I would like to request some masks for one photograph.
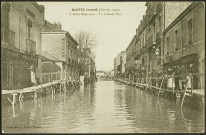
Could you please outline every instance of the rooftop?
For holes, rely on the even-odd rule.
[[[44,26],[42,31],[45,32],[67,32],[61,29],[61,25],[60,22],[56,23],[56,22],[53,24],[46,20],[44,22]]]

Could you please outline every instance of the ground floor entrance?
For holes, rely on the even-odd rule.
[[[37,56],[32,56],[18,52],[2,48],[1,61],[2,61],[1,68],[1,81],[2,89],[15,89],[27,87],[31,85],[31,81],[30,70],[28,69],[28,65],[33,65],[34,67],[34,69],[36,69],[38,60]]]

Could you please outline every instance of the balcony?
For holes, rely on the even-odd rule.
[[[162,3],[160,2],[156,2],[156,11],[159,12],[162,8]]]
[[[15,47],[15,32],[9,29],[3,29],[2,39],[3,43],[5,43],[9,45],[7,46]]]
[[[172,57],[171,56],[167,54],[166,56],[165,54],[165,59],[163,59],[163,64],[166,64],[171,63],[172,59]]]
[[[155,35],[154,37],[152,33],[149,37],[150,38],[147,38],[145,42],[145,46],[142,48],[140,52],[143,53],[149,48],[153,45],[157,44],[156,43],[156,38]],[[136,55],[136,57],[137,57],[137,56]],[[136,59],[136,58],[135,57],[135,59]]]
[[[148,9],[146,15],[147,13],[147,21],[149,22],[156,16],[157,12],[157,7],[155,3],[154,5],[153,5],[149,8]]]
[[[33,54],[36,54],[36,42],[33,41],[29,39],[25,40],[27,41],[26,46],[26,52]]]
[[[71,65],[71,60],[69,56],[68,59],[68,64]]]
[[[145,43],[147,48],[154,44],[156,44],[156,39],[154,35],[152,33],[149,37],[149,38],[146,39]]]
[[[139,50],[135,52],[134,56],[134,60],[138,60],[141,55],[140,49],[137,49]]]
[[[158,43],[161,39],[160,32],[156,33],[156,40]]]

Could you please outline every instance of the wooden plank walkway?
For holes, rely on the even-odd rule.
[[[172,92],[173,94],[173,90],[167,89],[163,89],[155,86],[147,85],[149,84],[137,83],[132,83],[132,86],[137,86],[152,88],[156,90],[164,92],[164,91],[167,92]],[[194,91],[193,89],[193,95],[195,95],[200,96],[204,98],[205,97],[205,93],[204,90],[200,90],[199,88],[199,90],[195,89]],[[185,90],[174,90],[174,93],[178,93],[183,94]],[[192,94],[191,91],[192,90],[187,90],[186,93],[191,94]],[[119,82],[124,83],[126,82],[124,81],[118,80]],[[126,85],[128,83],[127,81]]]
[[[195,89],[195,91],[194,89],[192,93],[191,90],[187,90],[187,93],[195,95],[200,96],[203,98],[205,98],[205,91],[202,89],[203,90],[199,89]]]
[[[188,90],[186,87],[186,90],[174,90],[174,86],[173,89],[165,89],[161,88],[162,86],[163,80],[165,79],[163,79],[160,87],[154,86],[153,87],[150,83],[149,85],[150,81],[148,81],[148,84],[138,83],[134,83],[130,82],[129,85],[130,83],[132,87],[133,86],[141,88],[145,88],[145,90],[150,89],[158,91],[158,98],[161,92],[162,93],[166,92],[173,93],[178,93],[182,95],[183,95],[183,97],[181,103],[181,108],[182,108],[184,101],[186,95],[190,97],[193,96],[197,96],[202,99],[206,98],[205,97],[205,91],[204,89],[200,89]],[[123,83],[126,81],[122,80],[116,80],[122,83]]]
[[[10,99],[11,98],[7,97],[8,100],[12,105],[13,108],[15,104],[17,99],[16,97],[18,96],[19,102],[24,101],[22,100],[23,96],[22,95],[26,93],[30,93],[35,95],[33,95],[34,100],[37,99],[37,92],[38,94],[39,90],[43,90],[40,88],[44,88],[49,87],[53,85],[60,84],[60,92],[61,90],[61,85],[63,84],[62,88],[63,86],[65,89],[66,83],[72,82],[74,88],[74,83],[76,83],[80,81],[70,80],[57,80],[52,82],[51,82],[43,84],[42,84],[35,86],[25,88],[21,89],[11,90],[2,90],[2,96],[10,95],[14,98]],[[55,90],[53,89],[51,89],[52,95],[55,94]]]
[[[13,90],[2,90],[2,95],[11,94],[26,93],[30,92],[34,92],[38,90],[39,89],[41,89],[41,86],[43,88],[53,85],[63,82],[60,80],[56,81],[55,81],[48,83],[42,84],[42,86],[40,85],[29,87],[21,89]]]

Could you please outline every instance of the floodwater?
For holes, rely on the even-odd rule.
[[[180,110],[180,101],[172,101],[165,98],[159,98],[156,96],[132,87],[113,81],[101,81],[88,85],[77,90],[72,93],[58,93],[53,97],[50,95],[40,98],[36,102],[33,100],[23,101],[20,105],[19,103],[13,108],[10,106],[2,107],[2,130],[7,133],[181,133],[204,132],[204,112],[195,111],[184,106],[182,110]]]

